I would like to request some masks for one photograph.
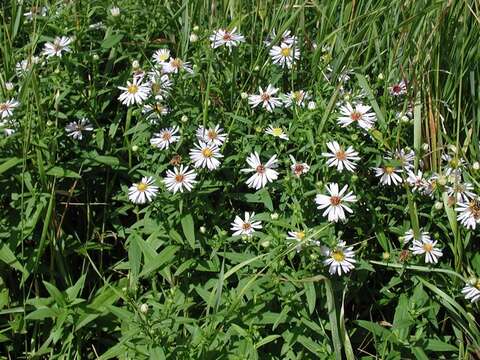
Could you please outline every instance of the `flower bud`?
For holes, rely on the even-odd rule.
[[[132,151],[135,152],[137,152],[139,148],[137,145],[133,145],[132,147]]]
[[[310,110],[315,110],[316,108],[316,103],[313,101],[309,101],[307,105],[307,108]]]
[[[194,33],[191,33],[189,38],[190,42],[194,43],[198,41],[198,35]]]
[[[275,212],[275,213],[270,214],[270,218],[273,220],[278,220],[279,216],[278,213]]]
[[[379,73],[377,77],[377,79],[381,81],[384,80],[384,74],[383,73]]]
[[[185,115],[184,114],[181,118],[181,121],[185,123],[188,121],[188,117]]]
[[[443,203],[439,201],[437,201],[436,203],[435,201],[434,208],[437,210],[441,210],[443,207]]]
[[[383,252],[382,255],[382,259],[384,260],[388,260],[390,257],[390,253],[388,252]]]
[[[200,230],[200,233],[205,234],[207,229],[206,228],[205,226],[201,226],[199,230]]]
[[[148,304],[144,303],[142,304],[141,304],[140,308],[140,312],[144,314],[147,314],[149,309],[149,308]]]
[[[132,63],[132,68],[135,70],[140,68],[140,65],[138,60],[134,60]]]
[[[438,177],[437,182],[439,185],[444,186],[447,184],[447,177],[443,175],[442,175]]]
[[[270,241],[266,240],[265,240],[261,242],[260,245],[265,248],[269,247],[270,245]]]
[[[473,163],[472,166],[473,170],[478,171],[480,168],[480,163],[477,161]]]
[[[425,143],[423,145],[422,143],[422,148],[424,151],[428,151],[430,147],[429,148],[429,144]]]
[[[93,60],[96,61],[100,60],[99,59],[99,55],[98,54],[94,54],[93,56]]]
[[[248,98],[248,94],[244,92],[241,93],[241,98],[243,99],[247,99]]]
[[[110,14],[114,17],[116,17],[120,15],[120,9],[117,7],[114,7],[110,8]]]
[[[6,82],[5,85],[6,90],[8,91],[12,91],[14,88],[14,84],[11,82]]]
[[[200,28],[198,27],[200,26],[196,25],[193,27],[193,30],[194,32],[198,32]]]

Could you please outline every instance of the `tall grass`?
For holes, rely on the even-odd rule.
[[[336,96],[324,91],[328,63],[336,76],[350,70],[377,113],[380,149],[387,150],[406,144],[424,155],[420,158],[432,171],[441,171],[441,155],[451,143],[470,164],[479,159],[480,2],[473,0],[385,0],[273,1],[267,0],[141,1],[119,0],[122,22],[106,20],[109,4],[103,1],[49,2],[48,20],[25,22],[22,15],[31,6],[14,0],[0,4],[0,98],[9,98],[3,83],[14,78],[16,62],[38,53],[42,43],[56,34],[75,35],[75,56],[58,65],[56,76],[44,77],[39,65],[22,80],[18,100],[22,103],[21,138],[13,147],[0,137],[0,183],[2,187],[0,210],[0,357],[7,359],[32,358],[82,359],[87,358],[202,358],[359,358],[374,353],[380,358],[480,358],[480,334],[474,310],[461,305],[438,283],[461,285],[473,272],[470,260],[478,249],[478,235],[463,236],[447,198],[439,221],[440,235],[450,246],[454,256],[453,271],[373,260],[362,265],[377,271],[346,289],[340,282],[312,274],[313,264],[294,272],[283,272],[286,263],[293,264],[294,249],[272,249],[270,253],[236,252],[225,247],[226,234],[219,230],[211,238],[199,240],[198,226],[206,219],[189,218],[190,209],[201,208],[202,201],[189,197],[167,206],[160,219],[137,207],[134,216],[120,201],[119,189],[137,169],[132,145],[142,142],[140,123],[118,104],[116,86],[124,83],[132,60],[147,58],[161,44],[167,44],[175,53],[198,64],[196,81],[184,85],[175,117],[185,115],[198,124],[221,119],[234,138],[236,125],[251,121],[242,109],[239,93],[253,91],[269,81],[268,50],[261,44],[265,35],[276,28],[278,36],[288,28],[307,41],[304,48],[313,51],[312,61],[302,63],[290,80],[305,79],[302,87],[317,90],[320,111],[310,118],[296,113],[292,125],[304,129],[312,161],[321,153],[318,143],[328,131],[326,123],[335,110]],[[64,158],[71,151],[53,130],[78,111],[95,114],[97,150],[82,152],[82,158]],[[219,60],[205,44],[192,44],[188,39],[196,25],[204,38],[219,27],[238,26],[254,50],[240,59],[235,48],[229,61]],[[378,75],[383,73],[386,85],[405,77],[413,91],[406,106],[414,108],[414,126],[406,139],[394,124],[392,111],[385,107],[388,91],[377,93]],[[360,241],[384,253],[396,248],[386,225],[372,224],[372,232]],[[412,224],[430,217],[422,206],[409,197],[408,210]],[[418,307],[412,309],[406,297],[394,298],[392,289],[403,286]],[[88,25],[102,20],[106,27],[104,36],[88,29]],[[249,136],[267,121],[261,117],[251,123]],[[422,340],[422,333],[439,334],[438,338]],[[429,323],[414,322],[424,312]],[[242,197],[223,195],[233,204]],[[140,310],[143,303],[150,303],[148,312]],[[407,281],[404,272],[415,274]],[[287,87],[289,79],[279,77]],[[36,7],[47,3],[32,1]],[[381,279],[392,275],[390,283]],[[385,318],[394,319],[385,326]]]

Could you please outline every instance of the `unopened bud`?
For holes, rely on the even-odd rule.
[[[142,304],[141,304],[140,308],[140,312],[144,314],[147,314],[149,309],[149,308],[148,304],[144,303]]]

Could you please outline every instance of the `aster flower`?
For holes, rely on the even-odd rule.
[[[404,245],[408,243],[412,240],[417,240],[422,242],[426,242],[431,240],[430,235],[429,236],[428,232],[420,232],[419,237],[420,238],[416,238],[414,233],[413,229],[408,229],[410,230],[406,231],[403,237],[403,243]]]
[[[423,177],[423,174],[421,170],[418,170],[416,174],[413,171],[409,170],[407,174],[408,176],[406,180],[409,185],[411,186],[413,191],[415,192],[419,192],[423,194],[427,195],[432,192],[430,190],[429,192],[430,185],[428,181]]]
[[[292,35],[290,30],[285,30],[282,35],[280,39],[279,43],[284,43],[290,45],[292,45],[297,42],[297,37],[293,35]],[[264,43],[267,47],[271,47],[270,46],[277,35],[275,29],[272,29],[271,33],[270,33],[264,41]]]
[[[465,297],[465,299],[470,301],[471,303],[475,303],[479,301],[480,299],[480,279],[476,279],[476,280],[473,284],[469,283],[468,282],[462,290],[462,293]]]
[[[157,147],[162,150],[164,149],[168,149],[172,143],[176,142],[181,138],[177,134],[179,130],[178,126],[174,126],[169,128],[165,128],[161,130],[158,133],[154,133],[152,138],[150,140],[151,145]]]
[[[422,236],[420,240],[414,240],[411,248],[410,249],[414,255],[420,255],[425,254],[425,262],[435,264],[439,261],[438,260],[443,254],[441,250],[436,247],[438,241],[433,241],[429,238],[426,238]]]
[[[208,144],[203,142],[199,142],[201,143],[195,144],[195,148],[190,151],[190,156],[196,168],[203,168],[207,167],[210,171],[216,169],[220,166],[220,162],[218,159],[223,157],[219,150],[218,146],[213,143]]]
[[[184,190],[191,191],[194,185],[197,181],[195,179],[197,175],[194,170],[189,170],[187,166],[180,165],[180,168],[175,166],[174,171],[168,170],[165,178],[164,179],[164,183],[166,186],[167,190],[173,192],[174,194],[179,191],[183,193]]]
[[[175,74],[182,70],[183,70],[191,74],[193,73],[193,70],[189,62],[185,62],[179,58],[171,58],[169,61],[162,64],[164,73],[175,73]]]
[[[322,157],[323,156],[328,158],[327,163],[328,167],[336,167],[338,171],[342,172],[345,169],[351,172],[354,172],[356,167],[355,161],[361,160],[359,156],[358,157],[358,152],[355,151],[351,145],[346,150],[335,141],[327,142],[327,146],[331,153],[322,153]]]
[[[456,201],[459,202],[467,202],[471,199],[475,198],[475,194],[471,191],[475,189],[474,188],[472,184],[467,182],[462,183],[458,181],[451,185],[452,186],[447,186],[447,192],[448,196],[453,197],[455,197]]]
[[[410,170],[413,169],[414,165],[413,163],[415,158],[415,154],[413,150],[400,149],[396,149],[395,151],[389,153],[385,158],[388,160],[394,160],[400,162],[400,166],[406,170]]]
[[[316,194],[315,201],[318,206],[318,209],[326,209],[321,216],[328,216],[328,221],[333,222],[344,221],[346,220],[345,211],[349,213],[353,213],[353,210],[345,203],[355,202],[358,200],[352,191],[347,193],[348,185],[345,185],[339,192],[339,187],[337,183],[330,183],[325,186],[329,195],[320,194]]]
[[[152,60],[158,65],[159,65],[163,66],[170,58],[170,50],[165,48],[161,49],[156,50],[152,56]]]
[[[345,127],[353,123],[357,123],[362,129],[367,130],[371,129],[376,120],[376,116],[374,113],[370,112],[371,108],[370,106],[366,106],[361,104],[356,104],[354,108],[351,103],[347,103],[343,106],[341,106],[339,110],[341,115],[338,119],[339,124],[343,127]]]
[[[398,169],[392,166],[382,166],[384,167],[379,167],[373,168],[376,177],[380,177],[380,183],[383,185],[397,185],[401,184],[403,180],[401,176],[397,174],[402,172],[402,169]]]
[[[447,163],[447,164],[445,168],[445,175],[448,176],[452,175],[456,176],[460,178],[462,174],[462,170],[465,164],[465,160],[461,157],[457,156],[452,156],[448,154],[443,154],[441,158],[443,158],[441,159]]]
[[[283,97],[283,101],[286,107],[290,107],[294,104],[297,106],[301,107],[305,107],[306,102],[310,99],[310,95],[306,92],[303,90],[300,90],[296,91],[292,91],[287,94]]]
[[[297,231],[289,231],[286,237],[287,240],[291,240],[295,242],[296,244],[296,249],[297,253],[301,251],[302,246],[306,236],[306,232],[304,230],[301,230]]]
[[[480,223],[480,200],[476,197],[468,202],[461,202],[457,203],[457,207],[454,209],[458,212],[457,219],[464,226],[468,229],[472,229],[475,230],[478,223]]]
[[[396,84],[393,84],[390,88],[389,86],[389,91],[391,95],[397,97],[403,95],[407,93],[407,89],[406,82],[403,80]]]
[[[40,62],[40,58],[37,56],[32,56],[31,58],[27,59],[25,59],[17,63],[16,64],[15,68],[17,76],[22,77],[32,68],[33,64],[37,64]]]
[[[231,229],[233,232],[233,236],[243,235],[251,237],[256,230],[262,228],[261,221],[254,221],[255,214],[254,212],[250,213],[245,211],[245,216],[243,220],[237,215],[234,220],[231,224]]]
[[[45,17],[47,14],[47,7],[43,6],[31,6],[28,12],[27,12],[23,14],[28,21],[32,21],[34,17],[38,16],[41,17]]]
[[[356,263],[355,256],[355,252],[353,251],[353,247],[347,247],[345,241],[339,241],[336,247],[332,249],[324,248],[322,249],[322,253],[327,257],[324,261],[324,265],[329,266],[329,272],[331,275],[338,274],[339,276],[347,273],[354,269],[354,264]]]
[[[63,36],[61,37],[56,37],[53,42],[49,42],[45,43],[44,48],[42,52],[42,54],[46,55],[47,58],[54,56],[62,57],[62,53],[65,52],[70,52],[71,50],[69,46],[73,40],[69,37]]]
[[[151,122],[149,123],[156,124],[161,117],[169,113],[171,111],[168,107],[164,105],[160,102],[157,102],[153,104],[146,104],[143,106],[142,113],[147,117],[145,118]]]
[[[270,126],[265,130],[265,133],[284,140],[289,140],[288,136],[283,130],[281,127],[273,127],[272,125],[268,125]]]
[[[254,172],[254,173],[246,182],[249,188],[253,188],[257,190],[265,187],[268,182],[272,182],[278,178],[278,172],[274,170],[278,163],[276,154],[272,156],[264,166],[261,162],[258,154],[259,153],[255,152],[250,154],[247,158],[247,162],[250,168],[240,170],[243,172],[247,173]]]
[[[12,99],[9,100],[5,102],[0,102],[0,117],[1,119],[5,119],[11,117],[13,114],[14,109],[18,107],[19,106],[19,102],[12,98]]]
[[[136,204],[144,204],[153,200],[156,196],[158,191],[158,187],[154,185],[155,181],[154,181],[153,177],[143,177],[141,182],[133,184],[129,189],[129,194],[128,194],[130,201]]]
[[[82,140],[84,131],[89,132],[93,130],[93,127],[86,118],[83,118],[79,121],[77,122],[75,121],[68,123],[65,128],[67,135],[72,137],[73,139],[78,140]]]
[[[287,44],[283,43],[279,46],[274,46],[270,49],[269,54],[272,59],[273,63],[282,67],[286,67],[290,69],[295,62],[299,59],[300,53],[298,49],[292,45]]]
[[[148,83],[142,83],[142,78],[138,77],[134,77],[132,81],[133,82],[127,81],[127,87],[117,87],[123,91],[118,98],[123,104],[129,106],[133,104],[142,104],[148,97],[150,93],[150,87]]]
[[[296,177],[300,177],[301,175],[305,174],[309,171],[310,167],[310,166],[305,163],[301,163],[296,161],[294,157],[291,155],[289,155],[291,162],[292,162],[291,169],[293,173]]]
[[[239,33],[236,33],[236,28],[234,28],[230,31],[225,29],[221,29],[217,30],[210,36],[211,46],[213,48],[217,48],[224,45],[230,50],[234,47],[238,46],[241,42],[245,42],[244,36]]]
[[[152,95],[154,95],[157,100],[163,100],[169,93],[172,87],[172,82],[167,74],[161,74],[159,70],[154,70],[148,73],[148,78],[151,90]]]
[[[261,104],[267,111],[272,112],[275,107],[281,106],[280,98],[273,96],[278,92],[278,88],[276,88],[269,84],[265,91],[259,86],[259,95],[249,95],[249,101],[250,105],[254,108]]]
[[[215,127],[206,128],[202,126],[199,127],[196,132],[197,139],[206,143],[212,143],[220,147],[227,140],[227,135],[223,131],[223,130],[218,123]]]

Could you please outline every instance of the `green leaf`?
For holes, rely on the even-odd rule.
[[[192,218],[191,214],[186,214],[181,220],[182,229],[185,236],[192,249],[195,249],[195,233],[193,217]]]
[[[312,314],[315,309],[316,301],[316,293],[314,284],[311,282],[306,282],[304,283],[305,293],[309,310],[309,313]]]
[[[61,306],[65,306],[66,304],[65,299],[61,292],[52,284],[46,281],[43,281],[43,283],[51,297],[56,301],[57,305]]]
[[[46,171],[46,175],[59,177],[60,178],[64,178],[64,177],[80,179],[81,177],[78,173],[71,170],[66,169],[56,166],[50,168]]]
[[[139,276],[144,277],[148,275],[152,272],[157,270],[166,264],[172,263],[175,258],[175,255],[179,248],[179,246],[174,245],[170,245],[164,249],[154,258],[150,260],[145,259],[145,264]]]
[[[23,273],[23,277],[26,278],[29,276],[29,272],[23,267],[17,259],[14,254],[8,246],[6,243],[0,245],[0,261],[4,262],[5,263],[9,266]]]
[[[23,159],[14,157],[15,158],[10,158],[6,160],[2,160],[2,162],[0,165],[0,174],[4,173],[5,172],[11,168],[15,166],[23,161]]]
[[[102,48],[107,49],[111,48],[117,44],[122,40],[124,36],[121,34],[114,34],[109,36],[102,41],[101,46]]]

